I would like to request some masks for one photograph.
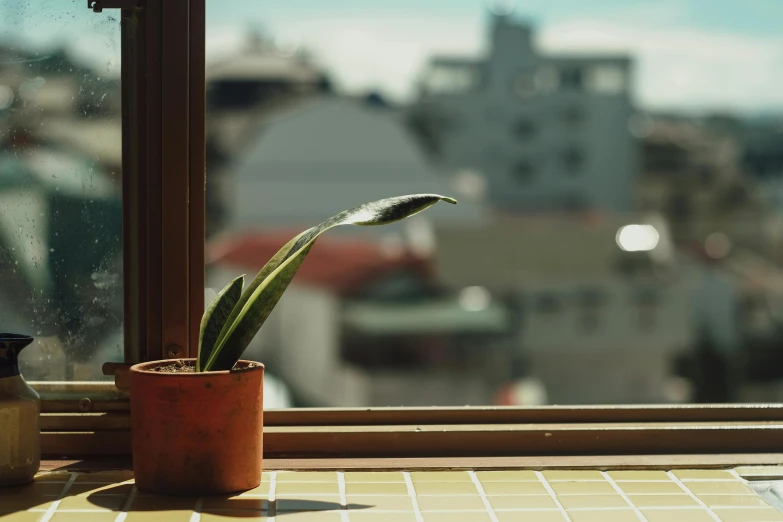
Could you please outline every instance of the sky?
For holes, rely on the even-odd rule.
[[[258,28],[275,39],[285,49],[305,48],[330,72],[341,88],[351,91],[377,89],[402,102],[413,96],[415,81],[430,56],[437,54],[476,56],[485,51],[489,10],[514,11],[512,16],[529,21],[536,27],[535,41],[541,52],[625,52],[635,59],[633,90],[634,100],[642,109],[699,111],[708,110],[763,113],[783,111],[783,0],[439,0],[207,0],[207,57],[215,61],[238,50],[247,31]],[[96,15],[87,10],[85,0],[0,0],[0,39],[19,34],[30,41],[67,41],[80,55],[92,57],[109,71],[118,67],[119,37],[115,14],[109,11]]]

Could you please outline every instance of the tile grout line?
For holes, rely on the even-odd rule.
[[[118,514],[114,522],[124,522],[127,517],[127,513],[130,508],[136,493],[137,489],[134,483],[121,509],[121,513]]]
[[[566,522],[572,522],[572,521],[568,513],[558,499],[556,494],[553,489],[544,476],[542,472],[538,471],[533,471],[538,479],[543,485],[552,499],[555,503],[557,507],[560,512],[565,518]]]
[[[608,473],[604,471],[601,471],[602,476],[606,479],[615,490],[632,509],[639,519],[639,520],[644,522],[648,522],[646,517],[642,514],[638,507],[633,503],[626,493],[625,493]]]
[[[276,483],[277,471],[271,471],[269,479],[269,491],[267,497],[268,501],[267,506],[267,518],[268,522],[275,522],[277,512],[276,505],[277,507],[276,498]],[[262,478],[263,481],[263,475]]]
[[[666,471],[667,475],[682,489],[705,510],[716,522],[720,522],[720,519],[715,512],[700,499],[677,477],[676,477],[672,471]]]
[[[486,494],[481,483],[478,478],[475,471],[471,469],[468,473],[470,476],[473,483],[476,488],[481,499],[490,518],[491,522],[499,522],[493,508],[490,504]]]
[[[413,484],[410,472],[404,470],[403,474],[405,482],[408,492],[408,494],[412,502],[413,510],[414,515],[417,522],[424,522],[422,513],[418,504],[415,488]]]
[[[189,522],[200,522],[201,518],[201,511],[203,507],[203,497],[198,497],[194,506]]]
[[[737,469],[729,469],[731,470],[726,470],[739,481],[746,485],[748,485],[750,481],[741,476],[736,470]]]
[[[340,501],[341,507],[340,514],[341,518],[341,522],[349,522],[349,514],[347,509],[346,486],[345,481],[344,472],[340,471],[336,471],[337,475],[338,490]]]
[[[61,502],[68,490],[75,481],[79,473],[72,473],[68,480],[65,484],[63,488],[57,498],[49,509],[45,513],[41,518],[39,522],[49,522],[54,515]]]

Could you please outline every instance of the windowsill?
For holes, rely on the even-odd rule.
[[[273,516],[298,522],[344,520],[438,522],[535,520],[553,522],[577,522],[641,520],[675,522],[715,521],[742,522],[783,520],[783,515],[758,495],[746,477],[783,478],[778,470],[766,468],[757,474],[751,469],[691,470],[547,470],[521,469],[510,471],[416,471],[411,469],[381,472],[330,471],[304,472],[265,470],[259,487],[249,491],[221,497],[165,498],[151,496],[134,488],[132,473],[127,471],[69,472],[42,473],[33,485],[16,489],[0,509],[0,513],[26,511],[56,519],[57,515],[112,520],[127,512],[139,521],[175,518],[194,520],[223,520],[238,517],[260,520]]]
[[[269,463],[284,461],[298,469],[309,466],[327,466],[339,459],[345,462],[369,461],[387,466],[404,460],[404,467],[417,463],[438,462],[437,466],[454,467],[453,461],[470,462],[467,466],[510,467],[536,467],[564,459],[568,466],[583,461],[587,467],[624,465],[719,466],[754,465],[783,463],[780,443],[783,423],[780,405],[662,407],[658,406],[533,408],[529,409],[493,408],[346,409],[270,410],[265,413],[264,450]],[[42,454],[47,458],[66,456],[73,459],[130,457],[130,419],[127,400],[85,401],[74,399],[44,403],[42,419]],[[78,407],[89,408],[88,412],[78,413]]]

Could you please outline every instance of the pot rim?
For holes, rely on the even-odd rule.
[[[263,363],[241,359],[237,361],[239,363],[252,364],[252,367],[247,367],[237,370],[225,370],[201,372],[178,372],[176,373],[151,371],[154,368],[181,361],[195,362],[197,358],[176,358],[137,363],[130,367],[130,372],[133,373],[158,376],[162,378],[171,377],[199,378],[214,377],[220,375],[226,375],[250,372],[263,371],[265,367]]]

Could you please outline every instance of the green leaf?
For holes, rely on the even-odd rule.
[[[320,234],[336,226],[351,224],[365,226],[383,225],[399,221],[420,212],[442,200],[453,204],[457,203],[455,199],[433,194],[420,194],[385,199],[365,204],[340,213],[320,224],[301,233],[282,247],[262,269],[242,296],[224,325],[213,350],[205,366],[204,371],[231,370],[278,302]]]
[[[211,354],[224,324],[230,316],[241,296],[244,283],[244,274],[233,280],[221,290],[204,313],[201,322],[196,371],[201,371]]]

